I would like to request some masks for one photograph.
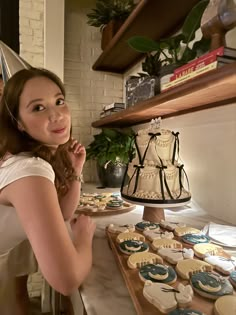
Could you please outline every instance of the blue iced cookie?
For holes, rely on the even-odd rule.
[[[230,273],[229,279],[233,286],[236,288],[236,271],[234,271]]]
[[[141,267],[139,271],[139,275],[142,281],[151,280],[149,281],[155,282],[159,282],[163,283],[170,284],[174,283],[176,281],[177,277],[175,270],[172,267],[164,265],[158,264],[148,264],[146,265]]]
[[[205,313],[203,313],[200,311],[199,311],[192,309],[176,309],[167,314],[170,315],[205,315]]]
[[[140,221],[142,222],[138,222],[135,226],[137,230],[142,231],[146,228],[149,228],[150,230],[155,229],[159,227],[159,224],[153,222],[145,221]]]
[[[128,255],[130,255],[134,253],[141,252],[145,252],[149,250],[149,245],[147,243],[137,240],[127,240],[120,243],[119,246],[120,251]]]
[[[233,294],[233,288],[228,279],[225,278],[215,273],[211,272],[200,272],[193,274],[190,279],[190,282],[193,288],[199,295],[215,300],[221,296]]]
[[[190,234],[186,234],[181,237],[181,240],[186,243],[193,245],[200,243],[208,243],[210,242],[210,238],[207,236],[203,234],[194,234],[188,233]]]

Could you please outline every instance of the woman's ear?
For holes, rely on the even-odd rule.
[[[19,120],[17,123],[18,130],[22,132],[25,130],[24,126],[23,125]]]

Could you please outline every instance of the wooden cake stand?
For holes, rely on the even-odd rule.
[[[143,216],[142,219],[146,221],[155,222],[160,222],[161,220],[165,220],[165,215],[164,208],[171,208],[183,206],[189,203],[189,201],[185,202],[182,202],[174,204],[159,204],[161,205],[146,203],[141,203],[135,202],[135,204],[139,204],[144,206]],[[127,200],[128,202],[128,199],[124,199]]]
[[[161,220],[165,220],[165,218],[164,209],[162,208],[146,206],[144,206],[143,216],[142,219],[146,221],[155,222],[160,222]]]

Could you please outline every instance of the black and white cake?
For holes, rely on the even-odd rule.
[[[128,165],[126,173],[121,190],[122,199],[123,198],[135,203],[153,206],[178,206],[187,203],[191,198],[189,188],[184,187],[184,184],[188,186],[188,181],[186,173],[184,169],[184,165],[180,163],[179,150],[179,133],[164,129],[161,129],[159,119],[153,119],[148,128],[139,130],[135,138],[136,156]]]

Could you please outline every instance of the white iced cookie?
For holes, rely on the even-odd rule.
[[[196,256],[203,259],[206,254],[215,255],[219,255],[220,253],[224,253],[224,251],[222,247],[221,246],[209,243],[204,243],[202,244],[195,244],[193,247],[194,252]]]
[[[236,296],[228,295],[226,296],[224,296],[217,299],[214,305],[214,315],[223,315],[236,314]]]
[[[108,231],[112,233],[121,233],[134,232],[135,230],[135,226],[132,224],[119,225],[117,224],[109,224],[108,227]]]
[[[185,259],[189,259],[193,258],[194,254],[193,250],[191,249],[184,248],[182,249],[163,248],[162,248],[158,250],[158,254],[162,257],[167,261],[172,264],[177,264],[177,262],[182,260]]]
[[[127,240],[139,240],[144,242],[145,241],[145,237],[142,235],[138,233],[132,232],[124,232],[126,233],[122,233],[118,234],[117,238],[116,239],[117,243],[120,243]]]
[[[162,227],[169,230],[173,231],[176,229],[174,228],[180,227],[184,227],[187,225],[183,223],[178,223],[162,220],[161,219],[160,226]]]
[[[209,264],[203,261],[202,261],[195,259],[188,259],[180,261],[179,261],[176,266],[176,271],[181,278],[186,279],[188,280],[192,274],[203,271],[212,271],[213,269],[213,267]]]
[[[158,255],[150,252],[142,252],[138,253],[135,253],[130,255],[127,261],[128,267],[132,269],[139,268],[145,265],[150,264],[161,264],[163,263],[163,259]]]
[[[191,227],[176,227],[174,231],[174,233],[175,235],[180,237],[181,236],[185,235],[186,234],[196,234],[201,233],[201,231],[195,228]]]
[[[157,250],[161,248],[180,248],[178,249],[182,248],[182,244],[179,242],[175,240],[171,239],[157,239],[152,242],[151,247],[155,250]]]
[[[193,292],[190,285],[185,286],[180,283],[176,289],[166,284],[160,283],[155,283],[150,281],[146,281],[143,290],[143,294],[146,299],[157,308],[160,312],[165,313],[170,312],[178,307],[187,307],[191,304],[193,296]]]
[[[174,238],[174,234],[171,232],[166,232],[168,231],[162,232],[159,228],[154,230],[145,229],[143,232],[143,233],[148,240],[153,241],[156,239],[172,239]]]
[[[222,256],[217,256],[211,255],[207,253],[204,258],[204,262],[205,261],[213,266],[214,266],[215,269],[226,275],[228,275],[233,271],[235,270],[236,264],[236,259],[232,257],[228,258],[226,258]]]

